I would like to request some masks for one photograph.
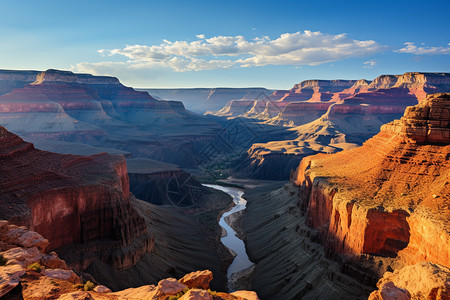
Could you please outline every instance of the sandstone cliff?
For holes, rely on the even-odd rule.
[[[132,267],[151,247],[144,220],[137,213],[131,205],[125,159],[121,156],[115,156],[103,154],[88,156],[62,155],[38,150],[20,138],[1,127],[0,132],[1,187],[0,218],[9,220],[15,224],[28,226],[32,229],[48,237],[50,241],[48,250],[61,249],[70,246],[79,250],[72,251],[72,265],[80,270],[86,268],[95,257],[99,257],[106,263],[118,269]]]
[[[312,111],[316,105],[317,113],[324,114],[324,104],[338,103],[345,106],[334,106],[337,113],[348,112],[353,109],[355,113],[371,114],[402,113],[406,106],[413,105],[422,100],[429,94],[450,91],[450,73],[432,73],[410,72],[402,75],[382,75],[376,78],[371,82],[364,79],[356,80],[307,80],[297,84],[290,91],[276,91],[271,96],[264,99],[246,99],[247,102],[253,100],[258,102],[263,101],[270,111],[270,124],[302,125],[313,120],[301,118],[301,112],[305,110]],[[224,108],[214,114],[226,116],[244,116],[248,115],[267,121],[267,115],[249,114],[250,106],[246,106],[247,112],[243,111],[244,104],[240,110],[232,110]],[[274,106],[268,106],[266,102],[281,103]],[[369,108],[359,107],[361,104],[365,106],[372,106]],[[296,105],[286,105],[291,102]],[[238,106],[237,100],[233,105]],[[300,108],[305,105],[305,109]]]
[[[305,209],[308,225],[318,230],[322,242],[331,253],[339,253],[359,260],[365,255],[387,258],[383,264],[369,267],[377,276],[381,276],[387,265],[391,268],[418,263],[423,260],[449,267],[450,261],[449,205],[450,186],[449,182],[450,124],[450,94],[437,94],[430,96],[415,107],[409,107],[402,118],[381,127],[381,132],[358,148],[332,155],[318,155],[303,159],[292,180],[300,187],[300,206]]]

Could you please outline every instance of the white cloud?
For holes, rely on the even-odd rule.
[[[121,49],[102,49],[97,52],[104,56],[122,56],[128,60],[123,62],[128,68],[147,68],[160,67],[169,68],[177,72],[206,70],[236,67],[245,67],[275,65],[290,65],[294,66],[309,65],[313,66],[357,56],[361,57],[371,55],[384,49],[384,47],[372,40],[359,41],[348,38],[346,34],[331,35],[319,32],[306,31],[281,34],[277,39],[271,39],[266,36],[259,37],[249,40],[242,36],[215,36],[207,39],[203,34],[196,35],[199,40],[189,41],[173,41],[164,40],[160,45],[127,45]],[[108,63],[98,63],[91,66],[98,67],[103,66]],[[86,68],[88,63],[81,63],[79,68]]]
[[[372,68],[376,66],[377,64],[377,62],[372,60],[368,60],[370,61],[365,61],[363,64],[365,69],[366,68]]]
[[[417,47],[414,43],[410,42],[407,42],[403,44],[407,45],[403,48],[396,50],[395,51],[395,52],[402,53],[406,53],[418,55],[425,55],[446,54],[450,54],[450,43],[448,43],[448,47]],[[423,43],[420,44],[424,45]]]

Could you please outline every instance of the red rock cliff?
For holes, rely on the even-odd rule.
[[[92,259],[99,257],[116,268],[126,268],[135,264],[150,247],[150,240],[147,234],[144,220],[137,213],[130,202],[129,183],[125,160],[122,156],[102,154],[88,156],[64,155],[38,150],[30,143],[25,142],[19,137],[0,126],[0,219],[6,219],[16,224],[27,226],[48,238],[50,242],[47,250],[60,249],[70,246],[79,251],[72,256],[79,256],[79,260],[73,258],[72,264],[77,268],[87,267]]]
[[[450,267],[450,234],[449,230],[450,208],[450,94],[437,94],[430,96],[420,104],[406,110],[404,117],[381,127],[381,132],[358,148],[330,155],[318,155],[304,158],[292,178],[293,182],[301,188],[301,205],[306,211],[309,225],[320,231],[322,242],[334,252],[352,255],[366,254],[395,258],[400,264],[413,264],[423,260]]]

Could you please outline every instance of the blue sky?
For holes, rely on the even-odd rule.
[[[0,0],[0,69],[45,69],[54,68],[116,76],[125,84],[136,87],[241,87],[260,86],[279,89],[286,89],[305,79],[371,79],[382,74],[399,74],[410,71],[450,72],[450,27],[448,19],[450,1],[258,1],[84,1],[56,1]]]

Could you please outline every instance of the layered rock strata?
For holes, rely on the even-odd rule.
[[[108,264],[117,269],[128,268],[137,263],[142,256],[151,249],[151,240],[147,233],[145,222],[134,209],[130,201],[129,184],[125,160],[122,156],[102,154],[90,156],[64,155],[37,150],[32,144],[25,142],[19,137],[0,127],[0,154],[1,166],[0,179],[1,207],[0,218],[9,220],[15,224],[27,226],[50,239],[49,250],[68,248],[72,249],[72,265],[80,270],[86,268],[95,257],[99,257]]]
[[[409,107],[402,118],[381,127],[381,132],[367,142],[361,147],[331,155],[318,155],[304,158],[291,180],[300,187],[300,205],[305,211],[308,225],[318,230],[320,239],[332,256],[337,253],[360,260],[365,256],[372,257],[382,257],[383,264],[369,267],[373,272],[373,281],[384,272],[382,265],[394,268],[426,261],[448,267],[450,263],[449,207],[450,183],[449,171],[450,139],[449,132],[450,94],[435,94],[413,107]]]
[[[275,103],[287,103],[281,111],[275,110],[276,117],[269,118],[260,114],[251,116],[272,124],[282,124],[290,126],[304,124],[290,129],[298,133],[298,137],[290,140],[254,144],[248,151],[246,156],[241,158],[241,162],[236,170],[239,174],[260,179],[275,179],[288,178],[294,164],[304,157],[303,153],[313,154],[318,153],[331,153],[361,145],[366,140],[376,134],[382,125],[401,117],[406,107],[423,101],[427,94],[438,91],[450,91],[450,74],[444,73],[406,73],[402,75],[381,75],[371,83],[365,80],[359,80],[350,88],[334,94],[329,102],[321,102],[310,99],[302,102],[270,101],[264,105],[268,106]],[[273,175],[264,170],[268,166],[278,166]],[[248,112],[241,115],[248,117]]]
[[[243,224],[249,256],[256,264],[253,287],[261,297],[269,299],[330,299],[335,298],[350,299],[366,299],[378,281],[379,290],[372,294],[373,299],[444,299],[448,293],[449,239],[450,151],[449,126],[450,94],[437,94],[430,96],[415,107],[408,108],[401,119],[382,126],[381,132],[360,147],[330,155],[320,154],[304,158],[292,178],[292,182],[280,189],[267,187],[251,190],[245,194],[248,202]]]

